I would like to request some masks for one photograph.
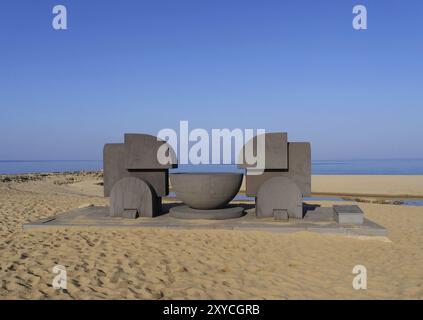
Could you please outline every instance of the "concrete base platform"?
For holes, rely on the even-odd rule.
[[[182,206],[177,206],[173,207],[169,210],[169,214],[171,218],[186,219],[197,219],[218,220],[222,220],[238,218],[242,217],[244,214],[244,208],[237,206],[229,206],[221,209],[205,210],[194,209],[189,207],[185,205],[180,205]]]
[[[137,219],[127,219],[119,217],[108,217],[109,208],[93,206],[69,211],[55,216],[24,224],[23,230],[48,230],[60,228],[111,228],[115,229],[140,228],[152,228],[188,230],[212,229],[227,230],[245,230],[284,233],[304,231],[316,232],[323,234],[350,236],[387,236],[387,230],[383,227],[365,218],[362,225],[341,225],[334,221],[333,212],[333,208],[329,207],[307,207],[304,219],[293,219],[286,221],[280,220],[276,220],[272,217],[266,218],[256,218],[255,213],[255,208],[250,205],[241,205],[247,214],[239,218],[226,220],[201,220],[179,219],[173,218],[167,213],[154,218],[141,217]],[[180,203],[164,204],[164,211],[167,212],[173,207],[182,205]]]
[[[335,205],[333,206],[334,212],[334,219],[340,224],[362,224],[364,220],[364,214],[361,210],[357,205]]]

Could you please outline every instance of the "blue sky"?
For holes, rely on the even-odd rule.
[[[162,128],[178,128],[180,120],[189,120],[191,128],[263,128],[269,131],[287,131],[291,141],[312,141],[313,159],[402,158],[423,158],[422,138],[423,134],[423,1],[329,0],[316,1],[248,0],[170,0],[131,1],[59,0],[52,1],[4,0],[0,12],[0,159],[101,159],[103,143],[121,141],[125,132],[143,132],[155,134]],[[68,31],[57,31],[52,28],[52,9],[55,4],[64,4],[68,11]],[[355,4],[365,4],[368,10],[368,29],[359,31],[352,29],[352,9]]]

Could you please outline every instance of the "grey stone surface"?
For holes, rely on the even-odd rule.
[[[262,184],[258,192],[256,202],[256,213],[257,217],[266,217],[273,216],[274,209],[287,210],[289,218],[303,219],[302,193],[296,183],[287,177],[273,177]]]
[[[341,214],[350,214],[354,215],[359,214],[363,214],[363,211],[356,205],[334,205],[333,208],[336,213]]]
[[[289,167],[288,172],[283,174],[283,175],[288,177],[292,179],[299,187],[304,197],[311,196],[311,147],[310,143],[304,142],[290,142],[288,146],[289,152]]]
[[[376,238],[388,236],[388,232],[385,228],[365,218],[363,225],[340,225],[333,221],[333,218],[324,223],[305,222],[304,220],[290,220],[283,223],[276,221],[271,218],[256,219],[254,213],[247,214],[238,219],[220,220],[210,220],[206,221],[198,220],[177,219],[173,218],[168,214],[161,215],[153,219],[142,217],[136,219],[130,220],[119,217],[109,217],[109,207],[104,207],[90,206],[61,213],[57,215],[32,222],[23,224],[22,228],[27,231],[36,230],[45,230],[50,233],[52,229],[73,228],[79,229],[84,228],[110,228],[114,230],[133,228],[180,229],[186,229],[191,230],[204,229],[250,231],[260,231],[265,232],[288,233],[303,231],[319,232],[325,234],[356,236],[376,237]]]
[[[334,212],[333,207],[318,207],[313,210],[310,210],[306,211],[305,215],[303,218],[305,222],[318,222],[335,221],[334,218]]]
[[[148,183],[138,178],[130,177],[126,177],[116,182],[112,189],[110,203],[110,216],[121,217],[129,213],[124,210],[136,210],[139,216],[146,217],[154,217],[160,213],[160,208],[158,205],[158,200],[152,189],[148,184]]]
[[[287,210],[283,209],[274,209],[273,212],[274,219],[277,220],[287,221],[289,219],[288,212]]]
[[[114,184],[123,177],[134,177],[142,179],[148,182],[153,188],[157,196],[166,196],[169,192],[168,171],[167,169],[153,170],[134,170],[128,171],[125,167],[125,161],[124,144],[115,143],[113,144],[105,144],[103,151],[103,161],[104,183],[104,196],[109,197]]]
[[[103,150],[103,155],[104,191],[104,196],[109,197],[114,184],[119,180],[125,176],[128,172],[124,169],[123,162],[124,156],[123,152],[124,148],[123,144],[114,143],[112,144],[105,144]]]
[[[266,181],[274,177],[282,176],[286,176],[283,171],[273,171],[265,170],[262,174],[258,175],[251,175],[249,174],[249,170],[247,168],[246,173],[246,195],[252,197],[257,196],[260,186]]]
[[[251,169],[246,169],[246,194],[249,196],[256,196],[261,185],[270,178],[278,176],[291,178],[298,185],[304,197],[311,196],[311,147],[309,143],[299,142],[291,142],[288,144],[289,162],[289,167],[288,171],[284,170],[266,170],[260,175],[250,175],[249,173]]]
[[[287,133],[277,132],[273,133],[265,133],[265,169],[269,169],[288,170],[288,148]],[[245,150],[248,145],[253,145],[254,155],[257,155],[257,136],[252,139],[248,141],[241,151],[240,151],[243,156],[244,161],[238,164],[238,168],[249,168],[257,166],[246,163]]]
[[[366,218],[363,219],[363,224],[349,225],[343,225],[343,227],[347,229],[348,235],[358,236],[386,236],[388,235],[388,231],[383,227],[372,221]]]
[[[124,154],[125,168],[134,170],[141,169],[167,169],[177,167],[176,155],[172,147],[163,140],[158,140],[157,137],[145,134],[124,134]],[[168,164],[161,164],[158,160],[158,151],[163,145],[166,146],[172,162]]]
[[[363,224],[364,220],[364,215],[361,209],[356,205],[335,205],[333,206],[334,210],[334,217],[336,221],[340,224]]]
[[[219,220],[239,218],[244,215],[244,211],[243,207],[235,206],[226,207],[221,209],[204,210],[194,209],[184,205],[171,208],[169,212],[171,217],[175,218],[184,219],[202,219]]]
[[[336,214],[336,221],[340,224],[362,224],[363,222],[363,215],[358,215],[360,214],[355,215],[347,214]]]
[[[151,170],[128,170],[128,176],[138,178],[143,180],[147,182],[153,189],[156,195],[160,197],[165,196],[169,194],[169,175],[168,170],[159,170],[155,171]]]
[[[131,219],[135,219],[139,217],[139,214],[137,209],[125,209],[122,214],[122,217],[125,218]]]
[[[170,175],[171,184],[177,198],[190,207],[196,209],[212,209],[221,208],[228,204],[237,194],[241,186],[243,174],[237,173],[175,173]]]

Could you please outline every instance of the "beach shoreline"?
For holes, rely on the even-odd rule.
[[[361,199],[408,199],[423,200],[423,175],[333,175],[312,175],[312,197],[334,197],[349,198],[352,200]],[[75,183],[81,177],[91,177],[101,179],[103,175],[103,170],[96,171],[80,171],[58,172],[29,173],[21,174],[0,174],[0,183],[37,181],[53,177],[67,177],[67,181],[62,182],[68,184]],[[246,190],[244,177],[239,193],[244,195]],[[170,191],[173,191],[171,184],[170,185]]]

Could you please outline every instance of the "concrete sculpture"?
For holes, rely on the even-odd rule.
[[[302,201],[302,197],[311,196],[311,148],[310,143],[302,142],[288,142],[287,133],[265,133],[265,167],[262,174],[256,175],[251,174],[255,169],[254,167],[242,162],[237,166],[246,170],[246,195],[256,197],[256,216],[263,217],[273,216],[278,219],[283,219],[285,211],[289,218],[303,218]],[[256,144],[257,136],[248,142],[241,151],[244,156],[247,145],[250,143]],[[252,150],[258,150],[255,146]]]
[[[170,215],[177,218],[218,219],[225,219],[239,217],[243,215],[243,207],[228,207],[227,205],[237,194],[242,184],[243,174],[235,173],[176,173],[170,175],[170,179],[172,186],[177,198],[185,203],[185,206],[174,207],[170,211]]]
[[[177,167],[176,157],[174,152],[170,145],[154,136],[143,134],[124,134],[124,143],[105,144],[103,151],[104,191],[104,196],[111,197],[110,216],[123,216],[135,218],[141,216],[153,217],[159,215],[161,211],[161,197],[168,195],[169,191],[168,173],[169,169]],[[159,162],[157,155],[160,147],[164,147],[167,151],[170,159],[169,163],[163,164]]]
[[[131,177],[126,177],[119,180],[113,187],[111,193],[111,197],[110,216],[121,216],[127,218],[136,218],[140,215],[153,218],[160,208],[160,198],[155,196],[154,191],[146,181],[139,178]]]
[[[260,186],[256,200],[256,214],[260,217],[271,217],[275,216],[275,213],[283,214],[285,210],[287,218],[292,218],[303,219],[302,193],[297,184],[289,178],[281,176],[276,176],[267,180]]]
[[[111,196],[109,215],[115,217],[133,218],[158,216],[161,212],[162,197],[169,194],[169,178],[177,198],[185,204],[169,208],[170,217],[189,219],[229,219],[244,216],[244,207],[229,205],[239,191],[244,174],[240,173],[176,173],[169,175],[169,169],[177,167],[176,155],[170,145],[154,136],[143,134],[124,134],[124,143],[113,143],[104,145],[104,196]],[[303,197],[311,196],[311,145],[306,142],[288,142],[287,133],[266,133],[264,147],[260,147],[265,156],[263,168],[257,168],[253,165],[242,162],[237,166],[244,169],[246,174],[246,195],[256,197],[256,217],[272,217],[276,220],[301,219],[304,217],[303,208]],[[339,224],[345,225],[362,224],[364,220],[363,213],[357,206],[333,206],[333,219]],[[258,153],[257,141],[261,138],[256,136],[245,144],[241,151],[245,158],[246,150],[252,150],[257,157]],[[258,170],[262,174],[253,174]]]

